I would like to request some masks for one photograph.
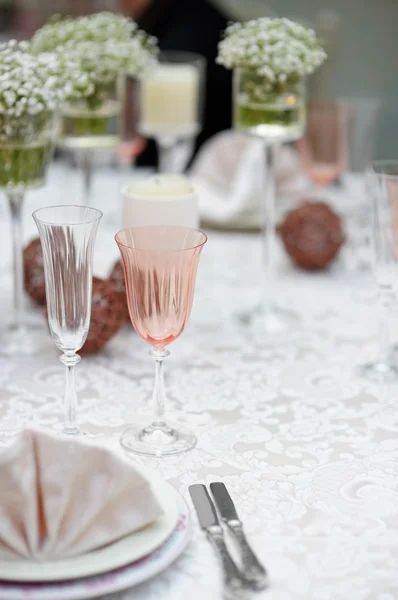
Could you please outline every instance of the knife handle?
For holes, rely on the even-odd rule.
[[[262,589],[266,587],[268,582],[268,578],[266,570],[255,555],[248,542],[241,522],[239,521],[227,521],[226,523],[239,546],[241,552],[242,568],[243,574],[247,581],[257,589]]]
[[[224,577],[224,583],[228,592],[230,592],[232,597],[245,599],[248,596],[243,588],[243,583],[242,576],[230,555],[224,540],[222,529],[217,527],[218,528],[209,528],[206,532],[209,540],[218,554],[222,562]]]

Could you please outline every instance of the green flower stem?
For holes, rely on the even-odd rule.
[[[39,143],[33,143],[28,145],[20,144],[0,144],[0,187],[10,188],[25,187],[33,187],[40,184],[44,178],[46,168],[51,156],[51,144],[47,141]]]

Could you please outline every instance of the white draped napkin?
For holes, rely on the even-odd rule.
[[[82,554],[107,545],[147,525],[162,515],[163,511],[152,491],[149,482],[129,463],[106,449],[74,439],[58,437],[40,430],[26,429],[13,445],[0,455],[0,560],[30,559],[39,561],[60,559]]]
[[[201,217],[204,223],[228,227],[258,227],[262,225],[263,214],[265,166],[264,150],[262,141],[238,132],[228,130],[216,135],[205,143],[199,152],[190,170],[190,176],[198,196]],[[276,164],[276,196],[300,191],[308,187],[308,179],[303,173],[298,155],[292,148],[285,146],[277,149]]]

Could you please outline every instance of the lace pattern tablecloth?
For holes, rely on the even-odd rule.
[[[271,588],[253,597],[271,600],[396,600],[398,596],[398,387],[370,385],[355,376],[355,367],[376,353],[374,294],[368,275],[344,269],[341,260],[329,272],[307,275],[294,270],[283,258],[280,267],[279,299],[302,314],[301,326],[280,337],[266,337],[262,331],[249,331],[239,327],[233,313],[254,301],[260,274],[260,241],[258,235],[211,232],[201,263],[191,321],[181,338],[171,347],[172,355],[165,365],[170,417],[194,429],[200,441],[196,449],[185,456],[160,460],[147,460],[186,496],[190,483],[223,480],[232,493],[249,537],[270,572]],[[150,395],[153,381],[153,366],[144,343],[128,327],[99,355],[83,359],[76,372],[80,405],[79,416],[82,427],[114,446],[126,423],[140,416],[151,417]],[[61,427],[64,373],[51,342],[44,336],[43,348],[35,357],[0,358],[0,424],[30,422],[52,428]],[[221,600],[221,574],[212,549],[196,526],[195,536],[187,551],[172,568],[137,588],[112,596],[112,600],[186,600]],[[108,207],[115,202],[115,182],[108,179],[97,202],[106,209],[97,244],[96,273],[103,275],[118,256],[112,236],[116,229]],[[29,217],[31,210],[46,203],[79,202],[77,187],[66,181],[64,171],[55,168],[48,188],[32,193],[26,207],[27,238],[35,234]],[[1,312],[10,300],[8,221],[3,201],[1,208]]]

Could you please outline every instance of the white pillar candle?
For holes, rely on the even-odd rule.
[[[140,130],[144,135],[151,136],[162,134],[181,136],[191,136],[196,134],[199,130],[198,102],[200,77],[198,69],[194,65],[188,64],[159,64],[141,83],[140,114]]]
[[[122,191],[123,199],[123,227],[147,226],[152,225],[167,225],[197,228],[199,224],[199,217],[196,197],[192,185],[185,176],[174,174],[160,174],[138,181],[126,186]]]

